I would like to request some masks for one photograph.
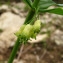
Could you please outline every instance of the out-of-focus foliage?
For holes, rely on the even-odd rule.
[[[57,3],[63,3],[63,0],[52,0],[55,1]]]

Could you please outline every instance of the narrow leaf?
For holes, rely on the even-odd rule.
[[[38,6],[39,6],[39,9],[45,9],[52,5],[53,5],[57,4],[51,0],[40,0],[40,2]]]
[[[42,9],[38,11],[41,13],[43,13],[47,12],[56,14],[61,15],[63,15],[63,9],[59,7],[57,8],[51,9],[47,10],[47,9],[42,10]]]
[[[33,8],[32,4],[32,0],[23,0],[29,7]]]
[[[61,15],[63,15],[63,9],[61,8],[57,8],[49,10],[47,12],[56,14]]]

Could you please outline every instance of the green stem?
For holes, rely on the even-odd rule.
[[[35,9],[31,9],[29,12],[27,17],[24,23],[24,24],[28,24],[32,21],[33,21],[36,16],[37,13],[36,12],[38,7],[37,7],[39,3],[40,0],[34,0],[33,7],[35,7]]]
[[[31,20],[34,16],[35,15],[35,11],[34,10],[30,10],[27,17],[26,18],[25,22],[23,23],[25,24],[29,24]]]
[[[20,45],[20,39],[18,38],[13,49],[9,59],[8,62],[8,63],[12,63],[16,55],[18,49]],[[36,15],[36,10],[35,9],[31,9],[28,14],[24,23],[25,24],[27,24],[31,22],[32,20],[32,18],[33,20]],[[38,2],[41,0],[34,0],[33,6],[36,8],[37,8]],[[22,44],[22,43],[21,42],[21,44]]]
[[[34,0],[33,6],[34,6],[36,10],[38,7],[38,3],[39,5],[40,0]]]
[[[20,39],[18,37],[17,40],[13,49],[9,59],[8,62],[8,63],[12,63],[16,55],[18,49],[20,45],[20,41],[19,43]]]

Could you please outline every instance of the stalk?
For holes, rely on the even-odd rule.
[[[18,49],[20,45],[21,43],[22,45],[22,41],[20,44],[20,39],[18,37],[17,40],[13,49],[9,59],[8,62],[8,63],[12,63],[16,55]],[[35,15],[36,11],[33,9],[31,9],[28,14],[24,23],[25,24],[27,24],[31,22],[33,20],[31,19],[35,19],[34,18],[36,14]],[[33,7],[34,5],[37,9],[38,2],[41,0],[34,0]]]
[[[36,15],[36,10],[40,1],[41,0],[34,0],[33,5],[34,8],[35,6],[35,9],[31,9],[28,14],[28,16],[27,16],[25,21],[24,24],[28,24],[33,20]]]
[[[37,8],[40,1],[41,0],[34,0],[33,6],[36,8]]]
[[[28,16],[27,16],[25,21],[24,24],[29,24],[31,20],[34,16],[35,15],[35,11],[31,9],[28,14]]]
[[[18,49],[20,45],[20,39],[18,37],[17,40],[13,49],[9,59],[8,62],[8,63],[12,63],[16,55]]]

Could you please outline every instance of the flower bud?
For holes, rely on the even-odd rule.
[[[30,38],[32,33],[31,33],[33,30],[32,31],[33,27],[33,26],[29,24],[27,24],[22,32],[22,37],[26,39],[29,39]]]
[[[34,32],[38,33],[39,32],[41,27],[41,23],[40,20],[37,20],[34,24],[33,26],[34,30]]]
[[[20,31],[18,31],[14,34],[17,36],[21,35],[21,34],[24,29],[26,25],[22,25],[19,30]]]

